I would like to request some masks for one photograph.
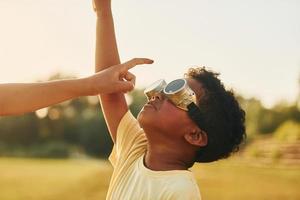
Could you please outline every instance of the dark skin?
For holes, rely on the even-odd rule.
[[[148,140],[147,152],[144,158],[144,165],[150,169],[159,171],[174,170],[186,170],[194,163],[194,159],[198,148],[207,144],[207,135],[191,120],[186,111],[184,111],[178,108],[162,95],[157,95],[155,99],[151,99],[143,108],[138,117],[138,121],[145,132]],[[191,88],[196,94],[197,98],[197,103],[203,92],[202,85],[196,80],[189,78],[188,83]]]

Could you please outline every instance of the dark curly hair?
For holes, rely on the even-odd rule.
[[[203,85],[204,95],[199,99],[197,111],[198,114],[191,116],[189,111],[190,115],[200,128],[206,132],[208,137],[208,142],[206,146],[199,148],[194,162],[210,162],[229,157],[234,152],[238,151],[241,143],[246,139],[245,126],[245,113],[238,103],[232,90],[229,91],[225,89],[223,84],[218,77],[220,75],[203,67],[198,68],[190,68],[185,75],[188,78],[192,78],[198,81]]]

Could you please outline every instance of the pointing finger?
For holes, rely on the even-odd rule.
[[[154,61],[150,59],[144,58],[135,58],[131,60],[124,63],[123,65],[126,71],[127,70],[128,70],[136,66],[137,65],[148,64],[152,64]]]

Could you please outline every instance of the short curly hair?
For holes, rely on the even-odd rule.
[[[198,81],[202,84],[204,91],[204,95],[199,99],[198,106],[201,116],[193,120],[199,125],[199,127],[207,133],[208,138],[208,142],[206,146],[199,148],[194,162],[210,162],[229,157],[234,152],[238,151],[241,143],[246,139],[245,124],[245,111],[240,106],[232,90],[226,90],[223,84],[218,77],[220,75],[203,67],[198,68],[190,68],[185,75],[188,78],[192,78]]]

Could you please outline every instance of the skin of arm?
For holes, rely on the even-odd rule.
[[[94,9],[96,13],[97,17],[96,34],[96,41],[95,64],[95,71],[97,72],[107,68],[109,66],[115,65],[120,63],[120,59],[118,51],[116,39],[115,34],[114,25],[111,7],[111,0],[94,0]],[[105,119],[112,139],[115,143],[117,128],[120,121],[124,115],[128,111],[128,107],[123,93],[115,93],[111,94],[100,94],[100,100]],[[154,61],[147,59],[134,59],[128,62],[133,65],[140,64],[150,64]],[[127,79],[133,82],[135,81],[135,77],[130,73],[126,75]]]
[[[135,66],[128,62],[126,63],[111,67],[86,78],[53,81],[41,83],[22,83],[0,84],[0,116],[14,115],[18,115],[33,111],[74,98],[82,96],[97,95],[100,93],[127,92],[133,89],[133,84],[131,81],[132,74],[127,75],[129,69]],[[120,77],[129,81],[121,81]]]
[[[0,116],[9,115],[18,115],[34,111],[47,106],[65,101],[83,95],[85,85],[80,83],[84,81],[79,79],[77,80],[68,80],[54,81],[42,83],[20,83],[4,84],[0,84]]]

